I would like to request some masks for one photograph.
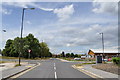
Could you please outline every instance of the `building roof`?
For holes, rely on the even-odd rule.
[[[120,53],[120,51],[117,49],[106,49],[105,48],[104,53]],[[103,53],[103,50],[101,49],[89,49],[95,53]]]

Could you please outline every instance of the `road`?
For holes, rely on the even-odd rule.
[[[51,77],[52,80],[55,79],[60,79],[64,80],[63,79],[67,80],[67,79],[71,80],[69,79],[74,80],[72,79],[77,80],[81,80],[80,78],[84,79],[85,78],[89,79],[90,80],[90,78],[92,78],[91,77],[73,68],[72,67],[73,64],[77,64],[73,62],[74,63],[70,62],[72,63],[67,62],[63,62],[57,59],[49,59],[51,60],[46,60],[41,62],[40,61],[41,65],[25,73],[18,77],[19,79],[23,79],[27,78],[26,79],[28,78],[28,80],[31,78],[34,79],[32,78],[37,79],[43,79],[41,80],[47,79],[47,80],[49,79],[50,80]],[[91,79],[92,80],[93,80],[95,79]]]

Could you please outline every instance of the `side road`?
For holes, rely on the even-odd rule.
[[[108,78],[118,78],[118,76],[119,75],[115,74],[101,70],[93,68],[91,64],[87,65],[84,65],[80,67],[78,67],[74,65],[73,68],[74,68],[90,76],[94,78],[105,78],[103,79]],[[95,65],[95,64],[94,63],[94,65]]]
[[[1,71],[0,72],[1,74],[2,72],[2,77],[0,77],[1,80],[4,80],[9,78],[22,72],[32,68],[33,67],[35,67],[41,64],[39,63],[35,63],[37,64],[27,64],[25,65],[12,68]]]

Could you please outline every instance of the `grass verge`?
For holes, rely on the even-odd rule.
[[[0,59],[18,59],[18,57],[12,57],[0,56]],[[40,60],[44,59],[45,60],[50,58],[36,58],[32,59],[22,58],[20,59],[27,60]]]
[[[2,63],[6,63],[6,61],[0,61],[0,65]]]
[[[21,66],[21,64],[19,65],[20,64],[16,64],[15,67]]]
[[[97,64],[94,62],[90,62],[92,63],[85,63],[77,64],[74,66],[81,66],[89,64]]]
[[[78,60],[74,60],[74,58],[60,58],[62,59],[70,61],[86,61],[84,59]]]

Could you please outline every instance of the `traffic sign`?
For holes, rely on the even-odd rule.
[[[28,52],[30,53],[31,51],[29,48]]]

